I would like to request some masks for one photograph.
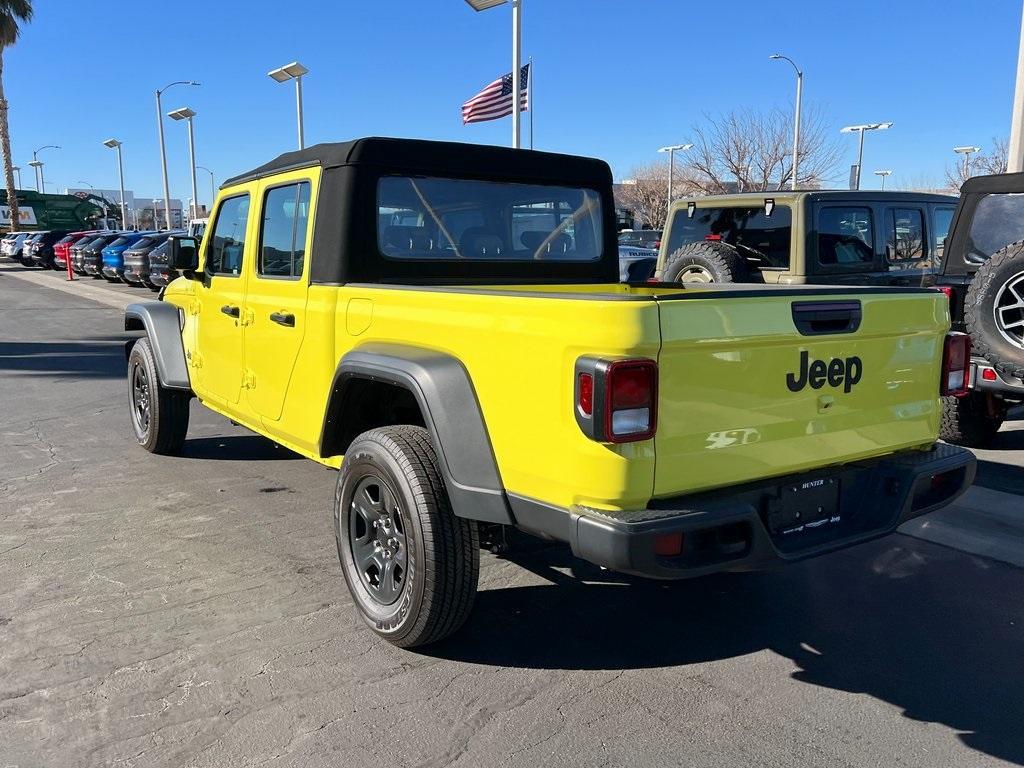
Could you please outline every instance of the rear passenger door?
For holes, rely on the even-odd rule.
[[[250,386],[246,389],[249,407],[264,420],[276,421],[281,418],[285,397],[306,330],[305,314],[309,274],[309,245],[312,241],[311,197],[313,180],[309,170],[304,177],[278,178],[260,189],[257,247],[247,286],[244,343]]]
[[[809,256],[806,270],[811,282],[819,284],[843,284],[866,285],[887,283],[887,268],[877,247],[878,226],[873,208],[869,202],[855,201],[817,204],[814,209],[814,254]]]
[[[926,283],[932,266],[931,253],[927,237],[926,221],[927,217],[925,206],[912,203],[888,206],[883,209],[884,252],[888,267],[889,284],[919,286]]]

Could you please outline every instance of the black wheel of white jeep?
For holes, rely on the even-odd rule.
[[[476,523],[454,516],[428,433],[422,427],[402,425],[372,430],[358,436],[348,448],[339,474],[335,497],[335,534],[344,578],[362,617],[379,636],[400,647],[413,647],[442,640],[460,628],[472,610],[479,575],[479,541]]]
[[[128,389],[130,413],[133,430],[139,444],[152,453],[169,455],[179,453],[184,443],[187,432],[189,419],[189,392],[168,389],[160,385],[154,356],[148,338],[142,338],[132,346],[128,361]]]
[[[741,282],[747,278],[748,272],[745,259],[731,246],[725,243],[713,241],[702,241],[684,245],[672,253],[667,259],[663,268],[661,280],[665,282],[698,283],[723,282]]]
[[[967,328],[972,338],[973,352],[989,361],[999,372],[1024,379],[1024,240],[1004,247],[991,256],[977,271],[968,289],[965,299],[964,311]]]
[[[969,447],[983,447],[991,442],[1003,423],[1003,416],[990,413],[988,397],[983,393],[973,391],[962,397],[942,397],[942,412],[939,437],[949,443]]]

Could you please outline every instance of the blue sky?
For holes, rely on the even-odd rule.
[[[99,142],[113,135],[124,141],[126,186],[144,197],[161,195],[153,90],[175,79],[198,79],[202,88],[175,87],[165,95],[165,111],[188,104],[199,113],[195,120],[198,162],[214,170],[219,181],[295,147],[294,90],[265,76],[269,69],[298,58],[312,70],[304,82],[307,144],[374,134],[508,144],[510,119],[462,127],[459,108],[463,101],[510,67],[510,12],[507,6],[476,14],[461,0],[308,0],[304,3],[239,0],[116,3],[104,12],[101,28],[95,3],[39,1],[35,18],[5,57],[4,79],[10,103],[13,150],[29,186],[31,150],[46,143],[63,146],[45,153],[47,180],[73,186],[81,179],[104,188],[116,187],[116,156]],[[940,182],[954,144],[989,145],[993,137],[1008,135],[1021,11],[1021,0],[899,0],[826,3],[819,0],[700,2],[673,0],[524,0],[524,56],[535,57],[535,147],[606,158],[618,178],[627,177],[632,166],[655,159],[657,146],[684,141],[702,112],[790,105],[795,85],[791,68],[766,57],[777,49],[795,59],[805,71],[805,104],[819,104],[836,131],[844,124],[892,120],[893,130],[867,137],[864,182],[877,183],[869,170],[892,167],[895,180]],[[190,196],[185,125],[165,121],[173,197]],[[855,139],[843,136],[846,164],[854,160]],[[200,175],[200,201],[208,199],[209,178]]]

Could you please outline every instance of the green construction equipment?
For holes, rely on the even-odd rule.
[[[17,190],[20,224],[12,226],[6,190],[0,189],[0,231],[69,230],[73,231],[103,228],[121,228],[119,206],[98,196],[90,194],[82,196],[74,195],[44,194],[29,190]]]

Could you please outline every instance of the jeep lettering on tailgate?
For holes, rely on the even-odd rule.
[[[800,353],[799,373],[788,373],[786,377],[787,386],[791,392],[802,391],[809,382],[812,389],[819,389],[826,383],[835,388],[843,385],[844,393],[849,393],[862,377],[862,363],[859,357],[854,356],[843,359],[834,358],[827,362],[823,360],[814,360],[809,362],[809,353],[805,350]]]

